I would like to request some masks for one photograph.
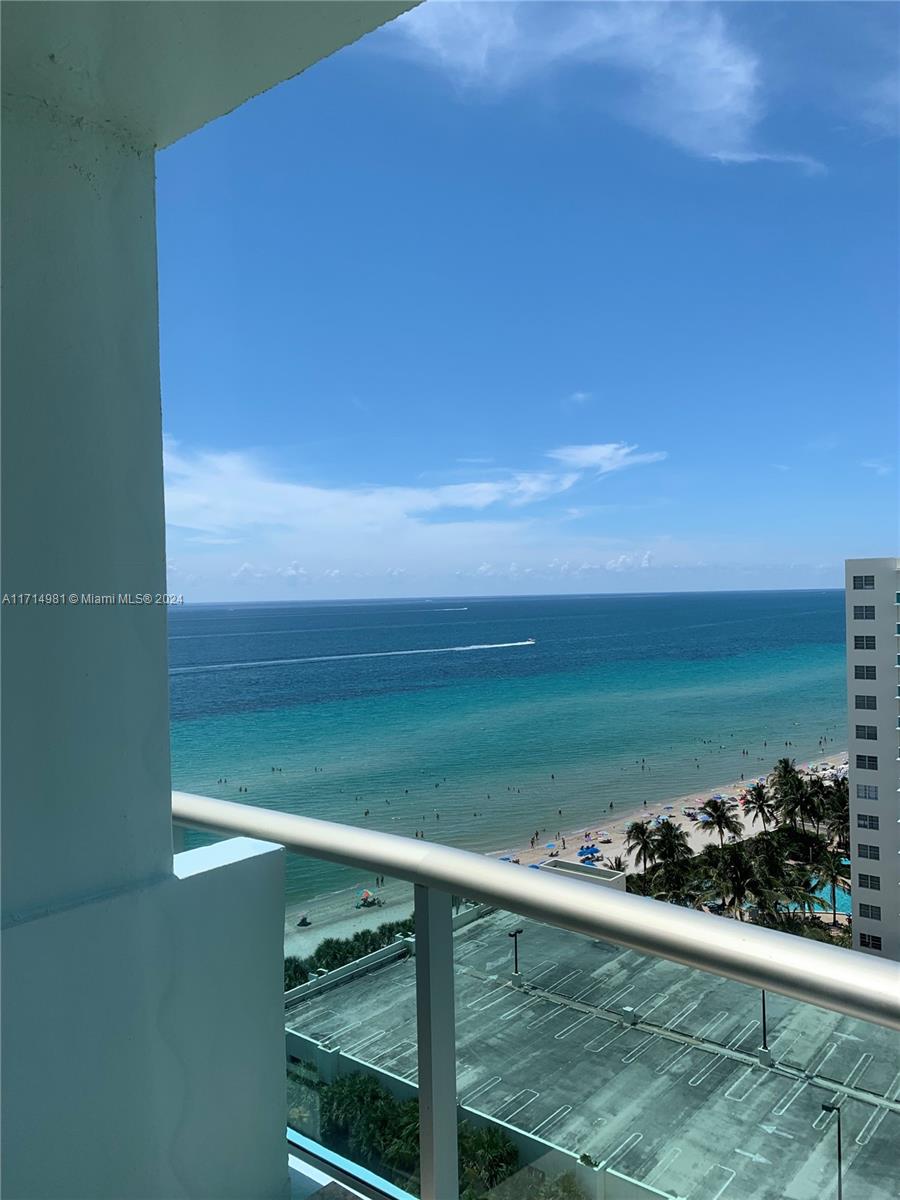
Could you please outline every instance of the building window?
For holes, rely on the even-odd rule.
[[[877,670],[875,665],[863,664],[865,665],[855,665],[854,670],[854,677],[858,680],[875,680],[877,677]]]
[[[855,695],[855,708],[859,710],[877,710],[877,700],[875,695],[861,694]]]
[[[878,792],[878,785],[860,784],[856,784],[856,793],[857,799],[877,801],[879,797]]]
[[[860,620],[875,620],[875,605],[854,605],[853,610],[853,618]]]
[[[870,844],[858,844],[857,849],[857,857],[872,860],[880,860],[880,847]]]
[[[874,651],[876,648],[876,640],[874,635],[854,635],[854,649],[859,650],[869,650]]]
[[[857,576],[853,576],[853,590],[874,590],[875,584],[875,579],[874,575],[861,575]]]
[[[875,831],[879,830],[879,817],[876,815],[858,813],[857,816],[857,827],[870,829]]]
[[[877,756],[871,755],[866,755],[856,754],[856,769],[878,770],[878,760]]]
[[[879,921],[881,920],[881,907],[878,905],[872,905],[864,903],[860,903],[859,908],[859,914],[861,918]]]
[[[855,725],[855,735],[858,739],[865,740],[877,740],[877,727],[873,725]]]
[[[882,938],[878,935],[872,935],[864,933],[860,933],[860,947],[880,951],[882,948]]]
[[[861,873],[858,876],[858,885],[861,889],[880,890],[880,876]]]

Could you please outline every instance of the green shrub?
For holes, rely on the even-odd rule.
[[[286,991],[305,983],[319,969],[334,970],[388,945],[401,937],[410,936],[414,930],[414,919],[412,915],[404,920],[387,922],[372,930],[360,930],[348,938],[325,938],[312,954],[305,958],[290,955],[284,960],[284,987]]]
[[[417,1100],[397,1101],[376,1079],[360,1074],[339,1077],[332,1083],[319,1085],[321,1134],[324,1143],[369,1167],[405,1190],[418,1192],[419,1170],[419,1117]],[[466,1121],[459,1124],[460,1183],[461,1200],[480,1200],[518,1170],[518,1153],[512,1141],[500,1129],[471,1127]],[[545,1200],[570,1200],[566,1193],[560,1193],[558,1197],[548,1194]]]

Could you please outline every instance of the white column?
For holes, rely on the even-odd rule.
[[[457,1147],[456,1046],[451,898],[449,894],[418,885],[415,889],[416,987],[420,1129],[420,1175],[422,1200],[455,1200],[459,1196]]]
[[[2,592],[75,594],[79,603],[3,607],[3,896],[6,921],[153,879],[172,871],[165,612],[160,606],[84,605],[81,594],[163,593],[165,570],[158,352],[153,152],[150,148],[26,97],[4,100],[2,246],[4,274],[2,393]]]

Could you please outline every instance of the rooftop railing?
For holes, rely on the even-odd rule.
[[[594,885],[588,882],[526,868],[479,854],[420,840],[178,792],[172,794],[175,823],[210,833],[248,836],[283,845],[292,852],[387,875],[414,884],[416,1011],[420,1124],[420,1189],[423,1200],[444,1200],[458,1195],[456,1127],[457,1111],[452,896],[461,896],[549,925],[679,964],[895,1030],[900,1030],[900,965],[832,945]]]

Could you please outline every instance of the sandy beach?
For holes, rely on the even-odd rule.
[[[388,921],[405,919],[413,911],[413,886],[387,877],[383,886],[377,886],[374,878],[365,878],[361,871],[358,885],[287,905],[284,942],[286,955],[309,956],[326,937],[346,938],[361,930],[374,928]],[[578,850],[585,840],[596,841],[600,833],[607,833],[612,841],[598,847],[606,860],[621,856],[631,871],[638,869],[625,852],[625,831],[633,821],[668,815],[685,828],[694,853],[701,851],[714,840],[699,824],[690,821],[682,812],[684,807],[697,807],[715,794],[737,798],[756,780],[754,776],[743,780],[719,785],[625,811],[601,811],[593,821],[575,829],[538,829],[540,837],[533,849],[530,844],[531,832],[526,834],[520,846],[484,851],[491,856],[517,858],[523,867],[548,860],[547,842],[555,842],[559,860],[578,862]],[[836,768],[847,764],[847,751],[829,753],[797,767],[807,773],[812,766]],[[355,909],[358,888],[367,887],[384,902],[381,906],[368,909]],[[297,928],[301,914],[308,914],[310,927]],[[759,832],[759,826],[745,827],[741,837]]]
[[[613,811],[601,812],[593,822],[574,830],[540,830],[540,839],[532,850],[530,842],[521,848],[491,852],[495,856],[516,856],[522,865],[546,861],[550,852],[546,844],[554,842],[560,860],[578,862],[578,849],[587,841],[595,842],[601,833],[608,834],[612,842],[597,847],[606,859],[621,856],[631,871],[638,870],[625,851],[625,830],[635,820],[671,815],[686,830],[693,852],[698,853],[714,840],[699,823],[692,822],[682,813],[684,808],[699,807],[704,801],[717,794],[737,799],[760,777],[754,776],[741,781],[715,786],[617,814]],[[805,773],[814,765],[836,768],[847,764],[847,751],[826,755],[806,763],[798,764],[798,769]],[[742,838],[761,831],[758,826],[743,829]],[[739,811],[738,816],[743,825],[743,813]],[[561,848],[563,839],[567,848]]]

